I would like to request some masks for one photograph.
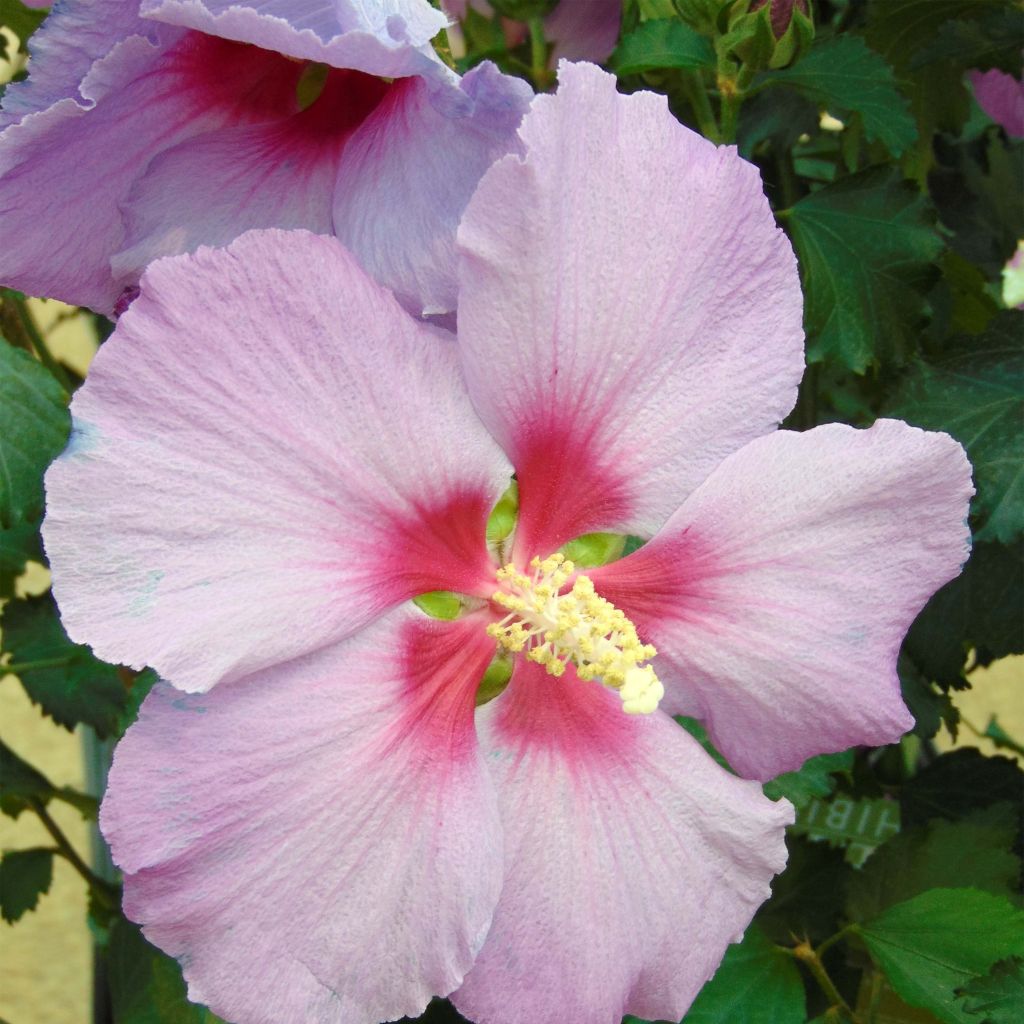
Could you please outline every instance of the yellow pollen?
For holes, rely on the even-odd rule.
[[[652,666],[643,664],[656,655],[654,646],[640,642],[635,627],[622,612],[595,592],[593,582],[583,574],[576,577],[567,593],[560,593],[576,569],[573,563],[557,552],[545,559],[534,558],[530,564],[532,578],[508,563],[495,574],[501,587],[491,599],[509,613],[500,622],[487,626],[487,633],[496,640],[499,648],[515,653],[524,653],[527,659],[541,665],[554,677],[562,676],[571,662],[581,680],[598,680],[619,693],[624,711],[633,715],[655,711],[665,691]]]

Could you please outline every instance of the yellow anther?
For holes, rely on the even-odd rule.
[[[512,652],[524,652],[527,659],[543,666],[554,677],[562,676],[570,662],[581,680],[598,680],[619,691],[626,713],[648,713],[655,710],[664,692],[652,666],[641,664],[656,656],[655,647],[641,642],[631,621],[616,607],[596,593],[593,583],[587,576],[576,576],[568,593],[561,593],[575,571],[574,563],[558,552],[544,559],[531,559],[532,578],[510,564],[499,569],[495,575],[501,587],[492,597],[493,602],[510,613],[502,622],[487,626],[487,634],[496,640],[500,648]]]

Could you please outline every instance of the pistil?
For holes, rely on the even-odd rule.
[[[504,650],[523,654],[527,659],[544,666],[549,675],[561,677],[570,663],[581,680],[596,680],[619,692],[625,712],[634,714],[654,712],[665,691],[652,666],[644,664],[656,655],[655,647],[641,642],[634,626],[624,613],[596,593],[592,581],[585,575],[576,576],[569,591],[561,592],[575,572],[575,565],[558,552],[545,559],[534,558],[531,563],[532,577],[509,564],[498,570],[497,579],[501,587],[491,599],[510,613],[486,630]]]

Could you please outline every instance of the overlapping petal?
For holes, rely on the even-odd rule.
[[[182,961],[191,999],[207,1004],[225,1018],[259,1024],[314,1020],[322,1024],[371,1024],[421,1012],[431,997],[456,988],[484,940],[501,884],[501,837],[495,793],[477,746],[473,723],[473,691],[494,647],[479,622],[437,623],[405,608],[343,644],[203,695],[184,696],[162,683],[145,701],[138,721],[117,748],[100,822],[125,877],[125,910],[152,941]]]
[[[300,228],[340,235],[378,279],[400,294],[411,312],[451,312],[455,305],[453,231],[484,168],[517,145],[515,130],[532,94],[525,83],[485,64],[461,79],[442,64],[426,42],[446,20],[424,0],[396,0],[367,4],[256,4],[163,0],[146,5],[143,19],[127,0],[104,0],[96,5],[74,3],[53,13],[38,37],[28,81],[8,90],[0,140],[0,210],[7,240],[0,254],[0,281],[33,294],[52,296],[111,315],[149,261],[207,244],[224,244],[249,228]],[[306,67],[295,55],[334,64],[325,89],[309,109],[300,110],[296,91]],[[411,77],[392,82],[365,74]]]
[[[8,84],[3,95],[3,108],[0,112],[0,130],[29,113],[39,111],[64,98],[83,99],[79,87],[96,61],[107,55],[118,43],[134,35],[177,36],[151,23],[144,22],[138,15],[138,0],[64,0],[59,11],[54,11],[30,38],[28,44],[31,57],[31,74],[24,80]],[[50,6],[43,2],[34,6]]]
[[[72,405],[74,432],[69,448],[48,472],[44,537],[67,632],[109,662],[154,666],[166,680],[186,690],[200,690],[297,656],[348,635],[400,600],[435,588],[490,595],[494,574],[483,543],[486,518],[511,469],[473,414],[460,379],[456,353],[446,336],[413,320],[364,272],[336,240],[300,232],[252,232],[226,248],[154,263],[143,279],[142,292],[100,353]]]
[[[426,0],[303,0],[302,4],[292,0],[142,0],[141,11],[144,16],[257,46],[296,58],[320,62],[336,67],[357,69],[375,75],[393,77],[420,74],[451,75],[431,49],[428,42],[448,23],[445,15]]]
[[[901,698],[895,665],[899,646],[912,621],[935,590],[958,573],[968,551],[967,511],[972,490],[970,468],[961,446],[946,434],[928,433],[897,421],[881,420],[867,431],[834,424],[803,433],[779,432],[751,443],[723,463],[680,509],[656,538],[631,556],[590,573],[600,593],[629,614],[645,640],[657,646],[656,668],[667,690],[663,707],[706,720],[714,742],[740,774],[763,779],[797,768],[808,756],[858,745],[892,743],[914,723]]]
[[[393,289],[405,306],[417,313],[444,313],[456,309],[455,234],[464,209],[485,170],[501,155],[519,149],[516,130],[533,94],[525,82],[501,74],[494,65],[485,62],[464,75],[457,90],[439,89],[423,79],[408,79],[395,87],[347,145],[339,165],[333,211],[335,232],[374,277]]]
[[[597,683],[581,683],[571,669],[557,681],[536,665],[522,661],[506,693],[481,709],[478,719],[487,762],[497,782],[505,840],[506,878],[489,936],[463,986],[451,997],[462,1013],[478,1024],[566,1024],[618,1024],[626,1011],[651,1019],[678,1020],[718,964],[729,941],[738,940],[758,905],[769,895],[769,880],[785,863],[784,827],[793,817],[791,805],[767,801],[756,784],[737,779],[718,767],[689,735],[665,715],[624,716],[617,696]]]
[[[795,259],[768,206],[755,168],[676,123],[663,98],[649,93],[618,95],[614,78],[591,66],[562,64],[558,95],[536,99],[520,130],[527,156],[500,159],[485,175],[460,224],[459,337],[469,390],[484,421],[509,454],[519,475],[521,511],[516,544],[521,554],[546,554],[571,537],[590,530],[617,529],[651,535],[722,458],[774,427],[792,406],[802,369],[801,295]]]
[[[119,207],[137,177],[158,153],[209,131],[273,121],[295,110],[295,88],[302,68],[282,56],[159,25],[162,35],[155,41],[137,34],[119,43],[93,67],[80,86],[81,99],[66,98],[21,120],[0,134],[0,217],[4,222],[5,242],[0,249],[0,281],[29,293],[52,296],[109,313],[129,279],[112,275],[109,257],[122,246],[124,231]],[[195,180],[181,185],[194,190]]]

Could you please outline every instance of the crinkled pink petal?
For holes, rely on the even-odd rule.
[[[914,721],[902,702],[895,664],[900,645],[909,626],[933,592],[958,573],[968,551],[967,512],[972,489],[970,468],[961,446],[946,434],[925,432],[898,421],[882,420],[866,431],[832,423],[804,433],[779,432],[753,442],[731,457],[692,495],[658,535],[630,557],[590,572],[600,593],[623,610],[659,652],[653,663],[667,691],[662,707],[706,720],[714,743],[741,774],[763,780],[799,767],[807,757],[860,744],[878,745],[896,740]]]
[[[525,82],[501,73],[488,61],[463,76],[456,91],[418,78],[399,82],[357,131],[341,157],[333,210],[335,232],[374,277],[389,287],[415,313],[443,313],[456,309],[455,233],[464,210],[483,173],[500,155],[520,150],[516,130],[533,94]]]
[[[619,33],[622,11],[622,0],[559,0],[557,6],[545,20],[545,35],[553,44],[553,55],[559,59],[592,61],[598,63],[604,62],[614,49]]]
[[[194,33],[158,26],[166,38],[156,42],[135,35],[117,44],[107,56],[95,64],[81,86],[82,101],[69,97],[26,117],[0,134],[0,213],[5,229],[5,243],[0,249],[0,281],[29,293],[50,296],[110,314],[123,287],[135,281],[114,277],[108,261],[122,245],[124,232],[119,208],[135,180],[156,155],[189,138],[230,126],[245,126],[279,118],[296,109],[295,89],[302,66],[281,56]]]
[[[521,510],[516,542],[519,555],[546,554],[571,537],[598,528],[652,534],[723,457],[776,426],[793,404],[802,368],[802,303],[797,267],[790,245],[775,225],[756,170],[729,148],[718,148],[676,122],[663,97],[646,92],[618,95],[614,77],[590,65],[561,64],[559,93],[536,99],[520,130],[527,157],[505,156],[485,174],[459,228],[460,265],[459,340],[469,389],[481,417],[511,457],[519,477]]]
[[[125,876],[125,910],[151,941],[182,961],[190,997],[228,1019],[253,1024],[315,1021],[321,1024],[371,1024],[421,1012],[431,997],[456,988],[484,940],[501,885],[501,835],[494,790],[477,745],[472,716],[476,686],[494,647],[475,618],[442,624],[404,608],[340,645],[202,695],[185,696],[160,683],[116,751],[100,825]]]
[[[428,43],[448,23],[445,15],[426,0],[293,0],[142,0],[141,11],[144,16],[301,58],[390,78],[414,74],[454,78]]]
[[[461,1012],[477,1024],[617,1024],[627,1011],[649,1019],[679,1020],[732,941],[739,939],[758,905],[769,896],[769,880],[785,863],[784,827],[794,819],[790,804],[767,801],[756,784],[737,779],[718,767],[683,729],[663,714],[627,716],[617,695],[596,683],[581,683],[571,668],[557,681],[531,662],[520,661],[507,691],[477,714],[486,761],[497,783],[505,842],[505,882],[488,939],[461,988],[451,997]]]
[[[1005,129],[1008,135],[1017,138],[1024,138],[1024,81],[995,68],[985,72],[971,71],[970,78],[977,101],[987,115]]]
[[[95,62],[108,54],[118,42],[136,34],[175,35],[143,21],[138,17],[138,0],[67,0],[54,10],[27,42],[31,58],[31,74],[24,80],[8,84],[3,95],[3,109],[0,113],[0,130],[27,114],[41,110],[64,98],[83,99],[78,88]],[[48,1],[25,5],[37,7],[50,6]]]
[[[332,206],[340,160],[353,132],[396,86],[359,72],[331,69],[322,94],[307,109],[260,124],[218,128],[166,150],[153,159],[122,205],[125,224],[124,248],[110,261],[116,278],[137,279],[148,264],[158,257],[192,251],[200,245],[225,245],[250,228],[305,228],[321,234],[333,234]]]
[[[100,352],[72,404],[74,428],[69,448],[48,470],[44,537],[67,632],[110,662],[153,666],[168,682],[187,690],[202,690],[317,649],[352,633],[400,600],[438,588],[490,595],[494,571],[483,541],[486,519],[511,470],[477,420],[464,393],[454,347],[436,330],[413,321],[334,239],[297,232],[250,232],[227,248],[159,261],[143,276],[142,291]]]

